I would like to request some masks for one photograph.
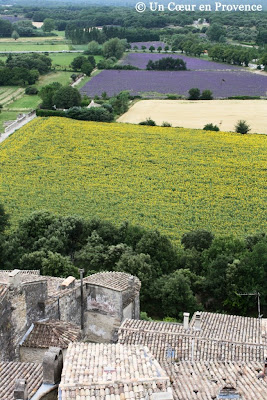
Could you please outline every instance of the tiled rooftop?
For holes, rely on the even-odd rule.
[[[24,347],[42,348],[57,347],[64,349],[68,347],[69,343],[78,340],[80,335],[80,331],[79,327],[73,324],[66,322],[55,320],[50,320],[48,321],[34,322],[34,327],[25,340],[22,345]]]
[[[138,278],[126,273],[122,272],[102,272],[86,277],[84,280],[85,283],[101,286],[107,288],[118,291],[124,291],[133,285],[139,290],[141,286],[141,282]]]
[[[257,318],[244,317],[240,316],[215,313],[201,312],[201,336],[210,338],[227,340],[235,342],[248,343],[261,343],[261,326],[262,322]],[[195,317],[196,314],[194,314],[190,323],[190,327],[194,325]]]
[[[122,324],[118,333],[118,340],[120,344],[125,344],[129,345],[136,344],[148,346],[153,355],[160,360],[168,359],[183,360],[218,360],[241,361],[258,361],[262,360],[267,351],[266,342],[266,336],[261,335],[264,330],[263,322],[255,318],[249,318],[226,315],[206,313],[201,313],[201,330],[197,331],[193,329],[195,317],[193,317],[188,330],[184,330],[183,325],[163,322],[138,321],[130,319],[126,319]],[[242,331],[248,329],[248,334]]]
[[[147,395],[157,391],[171,391],[169,378],[165,372],[151,354],[146,346],[124,346],[117,344],[71,343],[68,348],[63,370],[60,388],[62,392],[62,400],[75,399],[85,400],[90,399],[122,400],[125,399],[145,399]]]
[[[28,383],[28,391],[29,397],[30,399],[39,388],[42,384],[43,380],[43,370],[41,364],[30,363],[8,362],[0,362],[0,400],[14,400],[14,393],[15,381],[18,379],[26,379]]]
[[[171,378],[174,400],[208,400],[220,398],[229,399],[252,400],[263,400],[267,399],[267,376],[263,379],[258,377],[263,370],[264,363],[243,363],[221,362],[198,362],[194,363],[184,361],[174,364],[165,362],[161,364]],[[231,393],[239,394],[240,397],[217,397],[225,386],[233,388]]]
[[[40,270],[20,270],[21,273],[24,274],[36,275],[40,275]],[[1,270],[0,273],[4,273],[8,274],[12,271],[10,270]]]

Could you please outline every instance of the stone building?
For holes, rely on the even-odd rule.
[[[140,314],[139,295],[141,284],[138,278],[122,272],[104,272],[92,275],[84,279],[86,291],[85,322],[85,326],[86,338],[93,342],[110,342],[110,340],[117,341],[117,331],[120,326],[122,321],[126,318],[139,319]]]
[[[110,342],[116,339],[116,333],[119,326],[125,317],[139,318],[139,293],[141,285],[139,279],[128,274],[117,272],[106,272],[93,275],[85,279],[82,286],[83,292],[83,297],[81,297],[81,281],[69,276],[67,279],[41,276],[39,271],[12,270],[14,271],[0,271],[0,316],[1,320],[0,331],[0,345],[2,350],[0,354],[0,361],[11,361],[18,358],[18,345],[27,331],[34,322],[46,319],[59,320],[72,323],[83,327],[83,335],[85,339]]]

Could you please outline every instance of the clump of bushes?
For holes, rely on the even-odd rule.
[[[186,63],[182,59],[170,57],[166,57],[156,61],[149,60],[149,61],[146,68],[148,70],[153,70],[170,71],[174,71],[187,70]]]
[[[161,126],[164,127],[172,127],[172,125],[168,122],[166,122],[164,121]]]
[[[38,89],[36,87],[32,86],[28,86],[25,90],[25,94],[30,95],[34,95],[38,94]]]
[[[38,109],[36,112],[37,116],[46,117],[56,116],[60,117],[64,117],[74,119],[87,121],[110,122],[114,120],[113,110],[104,106],[97,108],[93,107],[89,109],[80,107],[73,107],[65,111],[61,110],[50,110]]]
[[[212,131],[220,131],[219,127],[216,125],[214,125],[211,123],[207,124],[206,124],[203,129],[203,130]]]
[[[147,118],[146,120],[139,123],[139,125],[155,126],[156,126],[156,125],[155,121],[150,118]]]
[[[211,91],[207,89],[202,91],[202,94],[198,88],[191,88],[189,91],[189,95],[188,99],[191,100],[212,100],[213,98],[213,96],[212,91]]]

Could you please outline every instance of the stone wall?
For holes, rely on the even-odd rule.
[[[0,347],[1,348],[0,355],[0,361],[8,361],[15,358],[15,350],[14,343],[15,329],[11,321],[12,310],[12,306],[7,293],[2,299],[0,303]]]
[[[42,363],[43,361],[44,355],[48,350],[48,348],[36,348],[26,347],[20,346],[19,351],[20,357],[20,361],[23,362],[27,362]],[[64,361],[65,357],[67,349],[63,349],[65,350],[62,350],[63,355],[63,359]]]
[[[79,327],[81,324],[81,296],[80,287],[78,286],[63,296],[55,299],[46,303],[45,308],[45,318],[54,319],[59,319],[63,321],[70,322],[78,325]]]
[[[85,314],[84,312],[85,320],[85,336],[87,340],[98,342],[111,342],[113,338],[115,331],[119,327],[123,317],[122,302],[121,293],[113,290],[97,286],[86,284],[86,291]]]

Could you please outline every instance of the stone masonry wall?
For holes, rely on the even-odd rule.
[[[0,346],[1,350],[0,355],[0,361],[8,361],[15,358],[15,354],[14,341],[15,331],[14,327],[11,322],[12,308],[10,300],[7,294],[2,300],[0,304]]]
[[[122,302],[121,293],[113,290],[97,286],[86,284],[86,293],[85,316],[85,335],[87,340],[98,342],[112,342],[115,331],[119,327],[123,317],[122,308]]]

